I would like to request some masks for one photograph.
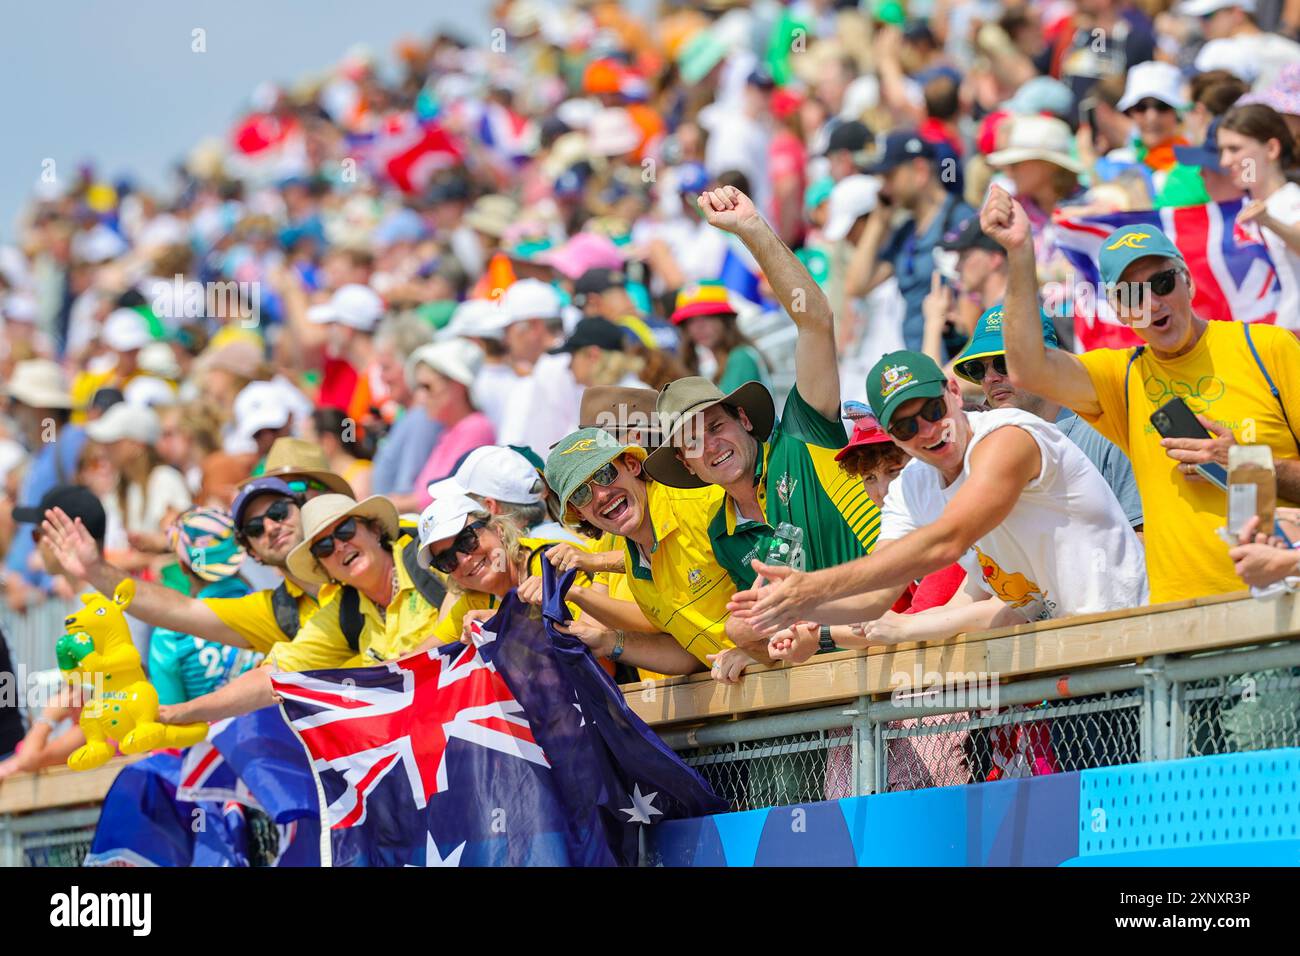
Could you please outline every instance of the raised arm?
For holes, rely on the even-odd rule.
[[[737,235],[753,255],[781,304],[799,329],[796,347],[796,385],[803,399],[827,418],[839,421],[840,391],[833,316],[829,299],[802,263],[758,212],[750,198],[733,186],[704,192],[698,199],[699,206],[711,225]]]
[[[135,595],[130,604],[129,614],[153,626],[240,648],[251,648],[249,642],[228,626],[203,602],[161,585],[136,579]],[[88,582],[105,596],[112,596],[117,586],[128,575],[103,559],[96,544],[79,519],[74,522],[62,509],[54,508],[47,512],[42,527],[44,535],[58,561],[71,577]]]
[[[1061,349],[1048,348],[1043,341],[1034,250],[1027,216],[1020,204],[1003,189],[993,185],[981,213],[980,221],[983,231],[1006,249],[1008,261],[1008,287],[1003,308],[1003,334],[1009,378],[1017,387],[1083,414],[1099,415],[1101,408],[1096,390],[1082,362],[1074,355]]]

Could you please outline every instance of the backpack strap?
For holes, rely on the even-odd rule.
[[[420,567],[417,560],[418,544],[413,539],[402,548],[402,562],[408,576],[422,598],[434,608],[440,607],[446,595],[446,587],[439,578],[429,570]]]
[[[364,627],[364,618],[360,608],[360,595],[356,588],[345,586],[340,591],[339,625],[350,649],[355,652],[359,650],[359,639]]]
[[[276,624],[285,635],[287,639],[292,640],[298,632],[300,627],[300,617],[298,604],[295,598],[289,594],[286,583],[282,581],[271,593],[271,604]]]
[[[1294,428],[1291,423],[1284,403],[1281,398],[1279,390],[1272,379],[1253,341],[1250,323],[1243,322],[1242,326],[1245,337],[1253,358],[1264,378],[1272,395],[1278,404],[1298,452],[1300,452],[1300,439],[1297,439]]]

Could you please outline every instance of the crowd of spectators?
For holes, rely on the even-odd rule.
[[[540,562],[576,572],[569,626],[621,681],[702,671],[734,684],[749,665],[874,644],[946,639],[962,632],[1254,588],[1269,594],[1300,574],[1285,537],[1300,491],[1300,43],[1300,3],[1239,0],[1016,2],[921,0],[666,3],[645,19],[611,2],[506,0],[488,36],[403,40],[388,63],[359,48],[321,76],[259,87],[226,136],[197,145],[161,187],[108,178],[92,166],[38,185],[11,245],[0,248],[0,360],[9,402],[0,437],[0,546],[9,614],[137,578],[132,627],[171,723],[219,719],[273,702],[269,669],[347,668],[471,637],[510,592],[540,604]],[[1249,325],[1194,311],[1189,251],[1151,225],[1121,227],[1102,239],[1099,273],[1140,346],[1083,351],[1070,311],[1044,309],[1045,288],[1069,281],[1059,224],[1072,217],[1238,201],[1234,232],[1265,247],[1278,281],[1273,321]],[[1225,540],[1227,495],[1203,476],[1238,441],[1272,450],[1282,522]],[[1209,438],[1160,438],[1149,417],[1172,396],[1190,397]],[[42,716],[0,774],[35,765],[61,706]]]

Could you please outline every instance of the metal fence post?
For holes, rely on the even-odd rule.
[[[1188,732],[1187,703],[1185,693],[1187,686],[1185,682],[1177,680],[1169,680],[1170,714],[1168,737],[1168,759],[1180,759],[1188,756]]]
[[[869,715],[871,699],[865,696],[858,699],[855,710],[848,712],[853,714],[851,725],[852,732],[853,782],[852,794],[857,797],[877,793],[877,761],[875,727]]]
[[[1166,655],[1155,655],[1146,662],[1141,671],[1144,683],[1141,750],[1141,758],[1144,762],[1169,759],[1171,751],[1170,740],[1170,682],[1165,671]]]
[[[0,815],[0,868],[6,868],[19,867],[23,865],[24,859],[20,837],[13,826],[13,817],[5,815]]]

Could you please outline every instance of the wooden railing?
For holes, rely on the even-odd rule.
[[[1001,681],[1056,673],[1062,693],[1069,695],[1069,673],[1087,668],[1136,661],[1157,655],[1224,649],[1300,637],[1300,603],[1294,595],[1267,602],[1254,600],[1244,593],[1215,596],[1145,608],[1085,616],[961,635],[948,641],[875,648],[817,656],[800,665],[752,666],[738,685],[722,685],[701,674],[625,686],[623,693],[634,711],[659,730],[781,711],[804,710],[867,697],[887,695],[897,686],[893,675],[921,673],[996,675]],[[92,772],[77,773],[61,768],[14,776],[0,783],[0,815],[80,805],[101,800],[126,759],[117,759]]]

